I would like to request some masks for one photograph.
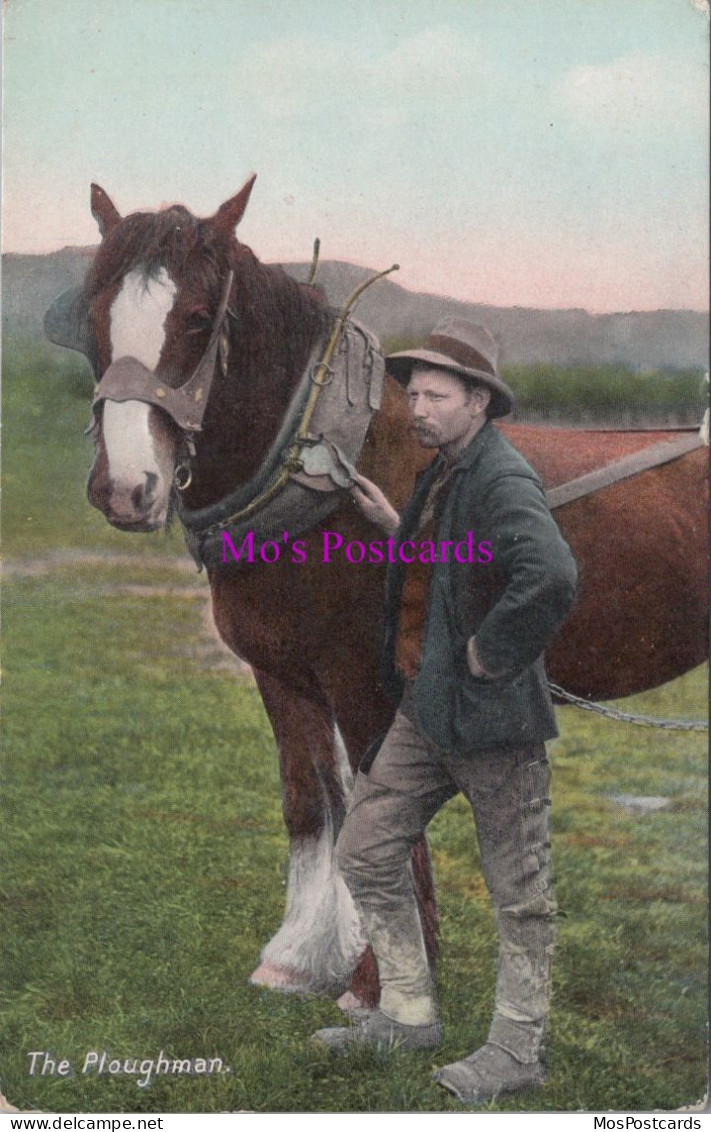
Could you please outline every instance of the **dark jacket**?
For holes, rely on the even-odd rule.
[[[414,683],[415,708],[424,733],[441,749],[459,755],[500,748],[518,747],[552,738],[558,733],[541,655],[574,603],[576,575],[575,561],[548,508],[537,473],[488,421],[459,457],[437,526],[436,543],[463,541],[471,529],[474,545],[489,540],[494,560],[487,564],[436,563],[432,568],[421,666]],[[385,633],[385,678],[393,698],[399,698],[403,683],[394,663],[400,601],[406,565],[389,565],[386,580]],[[412,538],[432,481],[443,464],[442,456],[418,476],[413,496],[404,511],[396,538],[400,542]],[[476,678],[469,672],[465,646],[473,635],[482,667],[494,678]]]

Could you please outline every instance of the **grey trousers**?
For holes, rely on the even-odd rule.
[[[358,773],[347,816],[337,844],[338,866],[360,912],[380,967],[381,1009],[403,1022],[422,1024],[432,1020],[435,998],[423,943],[409,864],[411,848],[443,803],[461,791],[472,806],[480,849],[482,869],[493,904],[500,936],[494,1019],[489,1037],[527,1061],[538,1056],[548,1005],[556,907],[549,878],[549,768],[544,744],[459,758],[444,754],[422,734],[417,724],[408,692],[368,773]]]

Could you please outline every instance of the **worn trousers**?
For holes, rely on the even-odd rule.
[[[548,1003],[556,908],[550,881],[549,768],[544,744],[457,757],[441,751],[424,736],[416,721],[411,695],[408,691],[380,750],[366,773],[358,773],[345,821],[336,847],[340,870],[359,910],[379,965],[382,1010],[401,1021],[422,1024],[432,1020],[435,998],[409,866],[412,847],[445,802],[461,791],[472,806],[480,850],[481,867],[495,913],[500,938],[494,1015],[490,1037],[511,1049],[526,1061],[538,1055]]]

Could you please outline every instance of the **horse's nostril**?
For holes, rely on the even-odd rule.
[[[158,475],[152,472],[147,472],[146,475],[144,491],[144,496],[146,504],[153,502],[153,501],[158,483]]]
[[[158,477],[155,473],[149,472],[144,472],[145,477],[144,483],[136,487],[131,494],[131,500],[133,505],[137,511],[145,511],[150,507],[154,500],[157,486],[158,486]]]

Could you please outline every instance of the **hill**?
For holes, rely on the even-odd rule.
[[[619,364],[636,369],[681,369],[708,365],[708,315],[688,310],[594,314],[581,309],[550,310],[516,307],[506,308],[463,302],[440,295],[410,291],[388,278],[377,284],[360,299],[355,316],[383,338],[423,337],[442,316],[454,315],[487,325],[500,343],[502,365],[529,365],[544,363],[566,366]],[[60,291],[81,282],[95,249],[91,247],[70,247],[44,255],[4,254],[3,259],[3,322],[6,333],[41,334],[43,312]],[[340,306],[357,285],[375,272],[340,261],[322,261],[316,279],[334,306]],[[310,264],[296,262],[281,264],[294,278],[306,279]]]

